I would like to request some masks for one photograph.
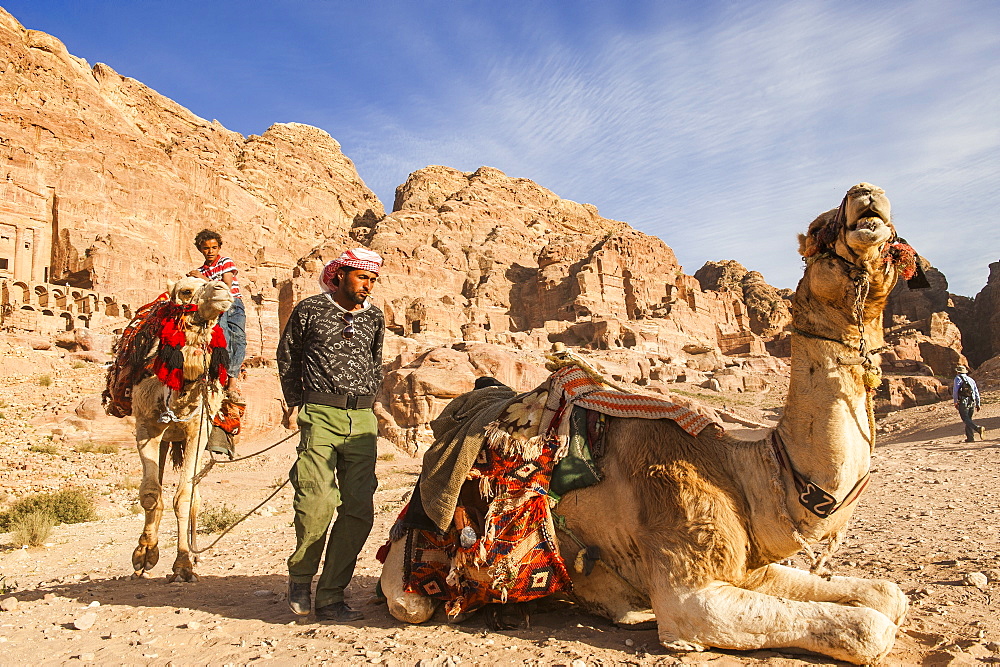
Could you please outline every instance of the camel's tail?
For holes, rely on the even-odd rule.
[[[161,475],[164,468],[164,464],[169,454],[172,465],[175,470],[180,468],[183,462],[184,455],[186,448],[186,441],[171,441],[173,442],[161,441],[160,460],[160,467]]]

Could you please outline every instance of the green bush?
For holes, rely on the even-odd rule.
[[[59,450],[58,447],[50,443],[45,444],[32,445],[27,449],[31,452],[47,454],[52,455],[58,454]]]
[[[41,546],[48,537],[57,520],[45,509],[38,509],[26,514],[19,515],[10,522],[9,531],[12,537],[13,544],[18,545]]]
[[[83,489],[75,488],[68,488],[52,493],[43,493],[27,496],[13,503],[8,511],[0,513],[0,529],[7,531],[11,529],[19,519],[37,512],[47,513],[54,520],[54,525],[86,522],[95,520],[97,516],[92,495]]]
[[[117,454],[119,451],[119,446],[114,443],[106,443],[97,446],[96,451],[101,454]]]
[[[205,533],[220,533],[233,525],[242,518],[241,514],[224,503],[220,506],[208,508],[201,511],[198,516],[198,532]]]
[[[44,387],[48,387],[52,385],[52,380],[51,376],[47,375],[40,375],[37,381],[39,386]]]

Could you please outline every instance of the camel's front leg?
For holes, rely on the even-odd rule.
[[[851,607],[825,602],[804,602],[775,597],[758,592],[745,590],[724,582],[713,582],[697,590],[673,589],[664,581],[651,596],[657,619],[660,641],[668,648],[680,650],[700,650],[707,646],[726,649],[751,650],[770,648],[798,648],[858,664],[873,664],[888,654],[894,643],[897,626],[881,612],[867,607]]]
[[[158,424],[151,426],[137,424],[137,446],[143,470],[143,475],[139,491],[139,502],[145,513],[144,528],[132,556],[133,578],[148,577],[148,573],[156,564],[159,558],[158,545],[158,530],[163,511],[162,489],[160,479],[160,461],[159,457],[162,435],[165,429]]]
[[[881,612],[898,625],[902,623],[908,608],[908,599],[896,584],[890,581],[836,576],[826,579],[798,569],[775,564],[771,564],[757,572],[751,579],[751,585],[742,586],[764,594],[806,601],[832,602],[843,605],[868,607]]]
[[[177,535],[178,553],[172,568],[173,572],[168,577],[169,583],[178,580],[188,582],[198,581],[198,577],[194,571],[194,562],[191,552],[193,537],[196,530],[196,519],[200,503],[200,497],[193,481],[196,473],[201,470],[201,459],[205,441],[196,435],[190,434],[185,446],[184,456],[173,504],[174,511],[177,519],[178,531]]]

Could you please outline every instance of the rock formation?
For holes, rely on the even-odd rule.
[[[977,366],[1000,354],[1000,261],[989,264],[990,273],[986,286],[977,294],[971,307],[971,315],[968,326],[962,331],[967,341],[967,354],[971,362]]]
[[[50,282],[114,295],[136,307],[158,295],[165,275],[182,275],[203,261],[193,245],[193,235],[206,226],[222,233],[225,251],[245,270],[240,279],[247,294],[249,353],[272,349],[277,333],[277,281],[285,279],[298,258],[325,238],[347,239],[350,227],[382,217],[383,208],[334,139],[322,130],[299,124],[275,124],[261,135],[245,137],[199,117],[137,81],[70,55],[60,40],[41,32],[26,29],[0,8],[0,239],[0,276],[38,283]]]
[[[413,173],[397,190],[393,212],[369,225],[356,225],[351,235],[386,258],[376,295],[388,318],[387,361],[400,354],[387,379],[378,411],[384,435],[412,452],[431,442],[428,423],[449,398],[470,389],[477,375],[493,374],[476,361],[489,348],[497,369],[541,367],[541,352],[557,341],[590,350],[609,378],[665,392],[664,382],[708,382],[736,391],[762,391],[770,386],[764,376],[782,365],[747,362],[768,357],[764,344],[788,323],[787,299],[755,272],[740,272],[740,290],[703,290],[696,279],[683,273],[672,250],[661,240],[600,216],[595,207],[566,200],[527,179],[510,177],[488,166],[469,173],[434,165]],[[283,310],[316,290],[315,277],[324,262],[342,252],[343,241],[321,244],[299,262],[294,278],[281,286]],[[518,389],[529,389],[540,377],[535,371],[508,378],[510,371],[497,371],[501,379]]]
[[[670,390],[678,385],[714,391],[764,392],[779,388],[789,350],[789,290],[775,289],[736,261],[711,262],[687,276],[665,242],[600,215],[596,207],[566,200],[533,182],[485,166],[471,173],[439,165],[419,169],[398,187],[389,216],[332,137],[320,129],[294,123],[274,125],[259,136],[243,136],[198,116],[136,81],[70,55],[56,38],[24,27],[0,9],[0,242],[0,329],[53,337],[59,331],[88,328],[99,336],[119,330],[133,311],[159,293],[164,276],[182,274],[202,262],[191,241],[204,226],[216,229],[239,266],[248,314],[248,358],[263,363],[272,357],[281,323],[299,299],[316,292],[316,275],[324,263],[350,245],[364,245],[381,253],[387,262],[374,300],[385,310],[389,331],[384,352],[388,375],[377,409],[384,435],[412,452],[429,442],[428,422],[450,396],[469,388],[477,375],[494,375],[517,389],[528,389],[541,378],[542,354],[555,341],[582,349],[609,378],[687,401]],[[929,268],[932,290],[912,292],[898,286],[885,312],[892,349],[885,358],[880,410],[921,402],[941,393],[940,377],[962,358],[964,337],[974,364],[1000,352],[1000,267],[974,302],[948,293],[945,276]],[[277,420],[278,400],[252,416],[254,432]]]

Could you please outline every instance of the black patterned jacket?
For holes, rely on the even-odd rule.
[[[362,310],[354,311],[354,335],[349,339],[344,339],[343,332],[347,325],[342,316],[346,311],[338,305],[326,294],[319,294],[302,300],[295,306],[282,334],[277,351],[277,360],[283,394],[288,406],[302,405],[304,391],[360,395],[373,395],[377,393],[382,381],[382,349],[385,325],[383,312],[373,304]]]

